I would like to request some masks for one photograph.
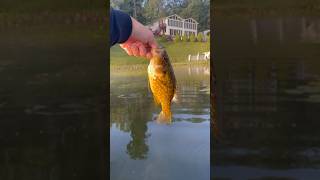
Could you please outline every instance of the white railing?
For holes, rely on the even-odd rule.
[[[190,55],[188,55],[188,59],[189,63],[191,61],[205,61],[210,60],[210,51],[202,53],[200,53],[199,52],[195,55],[188,54]]]

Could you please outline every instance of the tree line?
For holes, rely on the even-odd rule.
[[[26,0],[28,1],[22,0],[0,0],[0,13],[37,13],[43,11],[50,11],[57,12],[61,11],[65,12],[65,11],[94,10],[94,11],[101,10],[99,11],[104,10],[105,12],[105,9],[107,2],[106,2],[99,0]]]
[[[199,22],[198,28],[199,32],[210,28],[210,0],[111,0],[110,4],[113,8],[121,10],[129,14],[133,17],[137,19],[144,24],[148,24],[153,22],[162,17],[168,16],[174,14],[176,14],[184,18],[192,17],[194,19]]]

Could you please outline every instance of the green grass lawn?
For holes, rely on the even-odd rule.
[[[166,49],[172,63],[186,63],[187,61],[188,54],[192,54],[194,55],[198,53],[199,52],[205,52],[210,50],[210,44],[207,42],[162,42],[161,45],[163,45]],[[147,64],[148,60],[131,56],[128,56],[125,52],[125,51],[120,48],[119,45],[114,45],[110,50],[110,65],[112,66],[127,65],[134,65]]]

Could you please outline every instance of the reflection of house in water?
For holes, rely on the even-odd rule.
[[[304,17],[302,18],[286,18],[258,19],[254,19],[250,22],[252,38],[253,43],[266,42],[285,42],[283,41],[296,42],[304,41],[313,42],[320,42],[320,21],[317,19],[309,19]]]
[[[320,42],[320,19],[314,20],[309,20],[305,18],[303,18],[302,21],[302,38],[304,41],[319,42]]]
[[[319,159],[320,155],[312,156],[311,158],[301,155],[301,149],[307,149],[313,146],[319,146],[320,142],[312,137],[319,137],[319,131],[311,130],[319,128],[318,114],[319,104],[308,104],[300,99],[305,100],[308,95],[304,91],[301,95],[287,93],[287,90],[294,90],[302,86],[307,90],[311,88],[305,85],[314,80],[315,75],[307,73],[310,67],[305,61],[298,61],[275,63],[261,59],[260,64],[254,61],[238,62],[232,65],[229,63],[224,67],[222,72],[217,74],[217,117],[218,131],[222,133],[223,139],[231,144],[216,146],[212,163],[220,165],[244,165],[276,168],[283,167],[295,167],[300,165],[304,165],[302,161],[306,163],[316,162],[318,165],[319,161],[314,160],[315,157]],[[266,159],[273,159],[271,162]]]
[[[273,116],[277,114],[282,109],[278,107],[281,100],[279,100],[278,95],[291,86],[299,85],[298,83],[307,79],[311,75],[307,75],[305,71],[305,66],[302,60],[295,63],[281,64],[270,63],[256,64],[253,62],[243,65],[226,67],[224,71],[223,78],[218,77],[217,102],[219,124],[223,127],[234,128],[264,126],[270,122],[275,120]],[[286,68],[286,70],[281,70],[281,68]],[[279,73],[281,72],[287,72],[285,73]]]
[[[189,65],[188,70],[188,75],[197,75],[201,74],[210,75],[210,67],[208,66],[196,66],[196,67]]]

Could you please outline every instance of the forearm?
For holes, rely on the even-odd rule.
[[[116,10],[115,10],[111,8],[110,11],[110,46],[112,46],[117,43],[122,43],[128,40],[132,32],[132,22],[131,17],[127,14],[123,12]]]

